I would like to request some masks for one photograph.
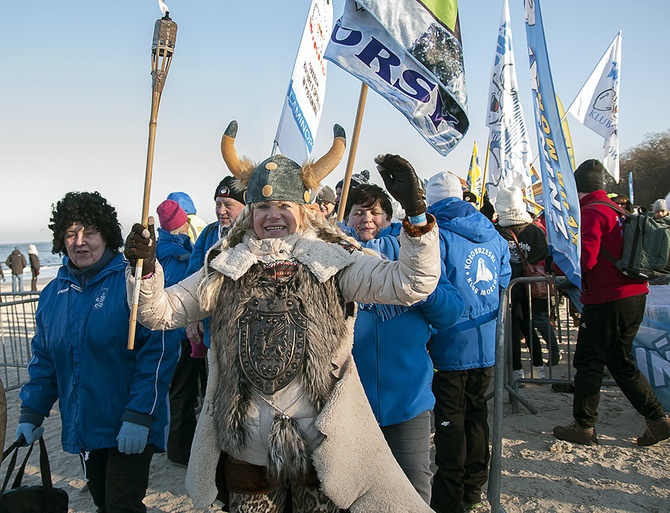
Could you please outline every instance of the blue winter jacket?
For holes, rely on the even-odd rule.
[[[447,279],[444,272],[436,289],[426,300],[411,307],[374,304],[360,304],[354,330],[353,354],[364,389],[376,418],[381,426],[388,426],[409,420],[426,411],[433,409],[435,401],[431,389],[433,366],[427,350],[427,344],[433,331],[431,327],[442,330],[457,321],[463,309],[463,302],[460,295]],[[400,232],[400,223],[394,223],[389,227],[381,231],[377,238],[362,245],[375,250],[391,260],[397,260],[400,248],[397,238]]]
[[[441,256],[446,267],[447,277],[461,294],[465,307],[460,319],[451,327],[439,330],[432,338],[430,344],[430,354],[436,369],[443,371],[454,371],[489,367],[495,364],[495,336],[501,291],[508,286],[511,274],[510,257],[507,242],[500,236],[492,223],[469,203],[457,198],[446,198],[431,205],[427,211],[436,217],[440,235]]]
[[[199,271],[204,266],[206,253],[211,247],[219,241],[219,235],[220,225],[218,221],[211,223],[202,231],[195,244],[190,258],[186,276],[187,277]],[[203,319],[204,330],[203,343],[209,349],[211,337],[209,327],[210,317]]]
[[[62,444],[65,451],[75,453],[118,446],[117,436],[124,420],[150,427],[148,443],[164,450],[168,417],[168,386],[177,361],[179,347],[160,337],[150,338],[150,331],[138,324],[134,350],[127,350],[129,309],[126,294],[125,270],[128,264],[122,254],[118,254],[82,288],[70,269],[65,265],[60,268],[56,277],[42,291],[36,313],[36,334],[32,341],[32,358],[28,367],[30,379],[20,390],[21,407],[35,416],[47,417],[58,398],[62,424]]]
[[[188,234],[173,234],[158,227],[158,238],[156,248],[156,256],[162,267],[164,273],[165,287],[168,287],[178,282],[188,276],[187,272],[189,265],[189,261],[193,248],[190,238]],[[177,336],[179,341],[186,339],[185,327],[170,331],[170,336]]]

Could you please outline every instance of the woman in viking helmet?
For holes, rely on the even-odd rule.
[[[126,256],[132,261],[144,258],[138,316],[141,323],[153,329],[173,329],[211,314],[211,355],[207,392],[194,439],[185,485],[197,508],[209,506],[216,498],[229,501],[230,512],[283,512],[290,492],[292,512],[333,512],[348,508],[353,512],[377,511],[413,513],[431,510],[412,487],[388,449],[365,396],[351,354],[355,302],[411,305],[432,293],[440,274],[437,227],[432,216],[427,221],[420,182],[409,162],[396,155],[377,156],[378,169],[390,193],[403,205],[408,216],[403,223],[400,258],[394,262],[361,251],[359,245],[306,205],[320,181],[338,165],[345,150],[344,130],[335,124],[333,147],[319,161],[301,166],[281,154],[273,156],[256,165],[237,156],[234,146],[238,123],[231,122],[222,139],[222,153],[227,166],[246,190],[246,206],[226,237],[207,254],[205,266],[197,273],[164,291],[162,270],[154,257],[153,234],[136,223],[126,241]]]

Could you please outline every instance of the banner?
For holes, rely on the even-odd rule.
[[[628,178],[629,198],[632,205],[634,205],[635,204],[634,195],[633,176],[633,172],[631,170],[628,174]]]
[[[581,273],[580,264],[581,246],[579,226],[580,216],[578,196],[558,110],[544,34],[539,0],[525,0],[525,17],[532,91],[539,151],[540,170],[542,179],[542,190],[549,247],[554,260],[570,281],[581,288]]]
[[[476,205],[478,209],[482,207],[482,199],[483,186],[482,181],[483,177],[479,161],[477,145],[476,140],[473,146],[473,150],[467,177],[467,188],[476,195],[477,199]]]
[[[299,163],[307,161],[312,152],[323,108],[325,94],[327,63],[322,57],[332,31],[333,11],[331,0],[312,0],[293,70],[275,138],[273,152],[278,151]]]
[[[567,111],[575,116],[580,122],[604,138],[604,156],[603,163],[614,179],[619,183],[618,108],[621,56],[621,32],[620,30],[607,50]]]
[[[325,57],[356,77],[380,94],[405,115],[409,121],[439,154],[446,155],[461,141],[469,126],[466,108],[465,76],[456,0],[427,1],[403,0],[384,2],[377,0],[365,0],[357,2],[346,0],[343,15],[335,24]]]
[[[525,197],[534,200],[530,170],[532,159],[531,150],[521,104],[518,93],[518,86],[512,44],[512,36],[508,2],[505,0],[497,40],[496,50],[489,89],[487,119],[489,129],[488,166],[486,185],[490,201],[495,205],[498,190],[515,186],[521,188]]]

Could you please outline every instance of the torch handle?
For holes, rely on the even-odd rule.
[[[149,209],[153,167],[157,119],[160,102],[161,93],[154,88],[152,96],[152,102],[147,153],[142,213],[142,224],[146,229],[150,221],[153,225],[153,218],[149,218]],[[138,258],[136,265],[133,284],[132,302],[130,306],[131,310],[130,314],[127,347],[130,351],[134,349],[134,345],[139,299],[143,260]]]

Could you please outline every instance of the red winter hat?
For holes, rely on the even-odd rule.
[[[180,227],[189,221],[186,213],[175,200],[164,200],[157,208],[157,215],[158,213],[161,228],[169,232],[174,230]]]

